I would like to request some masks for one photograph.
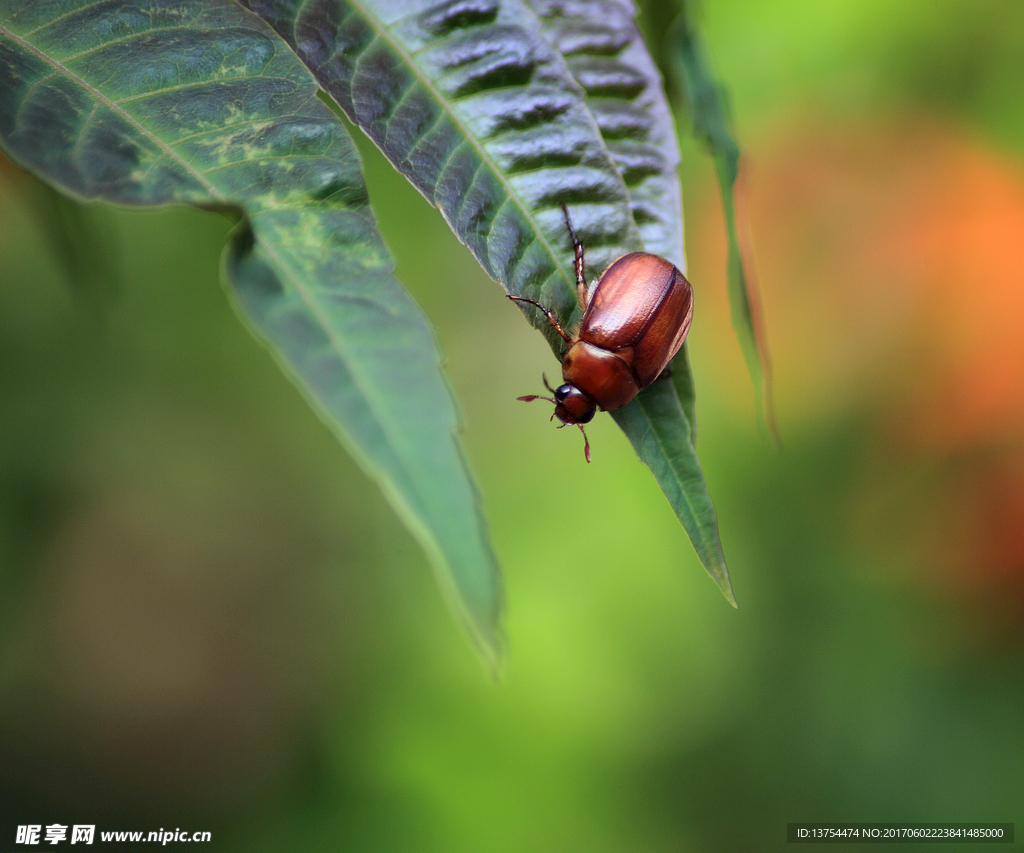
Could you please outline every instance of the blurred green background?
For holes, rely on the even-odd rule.
[[[551,427],[544,409],[515,402],[558,368],[546,347],[425,203],[369,146],[362,145],[371,195],[401,277],[435,323],[464,416],[464,435],[507,582],[510,659],[504,680],[492,683],[442,604],[425,560],[383,501],[235,317],[217,275],[228,223],[212,213],[91,208],[71,220],[88,251],[66,264],[47,235],[56,215],[48,196],[7,162],[0,169],[0,825],[89,822],[106,829],[211,829],[217,851],[719,851],[784,849],[787,821],[1014,821],[1024,829],[1024,40],[1024,5],[1004,2],[706,1],[701,18],[748,157],[745,196],[773,363],[782,453],[758,433],[750,384],[727,314],[721,210],[708,158],[684,142],[688,261],[697,301],[690,350],[698,388],[699,446],[740,608],[734,612],[705,575],[661,494],[607,416],[589,430],[595,463],[585,465],[579,435]]]

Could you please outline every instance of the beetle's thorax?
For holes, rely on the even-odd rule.
[[[627,362],[619,354],[578,339],[563,356],[562,364],[564,381],[578,389],[604,411],[623,407],[639,393],[640,388]]]

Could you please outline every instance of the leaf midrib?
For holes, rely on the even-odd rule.
[[[359,361],[351,358],[344,337],[338,336],[311,288],[304,284],[304,278],[294,271],[291,263],[284,259],[268,241],[260,241],[260,247],[273,261],[280,274],[317,321],[331,345],[332,351],[345,365],[355,388],[371,413],[374,423],[379,427],[387,445],[400,463],[399,470],[411,472],[407,457],[401,450],[402,443],[395,441],[393,433],[389,426],[392,419],[388,417],[381,417],[377,407],[375,395],[367,393],[366,389],[375,387],[364,373],[358,369]],[[418,520],[425,520],[427,514],[422,509],[414,507],[404,496],[404,491],[396,490],[395,494],[408,508],[409,513]],[[428,525],[420,524],[425,533],[435,544],[440,554],[444,554],[445,550]],[[413,493],[421,496],[421,488],[414,484]],[[258,218],[258,214],[251,217],[253,225]],[[448,560],[442,556],[442,560],[448,565]]]
[[[482,645],[490,655],[491,644],[486,631],[479,626],[480,619],[464,599],[454,574],[456,563],[449,558],[449,549],[445,547],[444,539],[436,533],[425,507],[419,507],[410,500],[411,495],[422,496],[422,489],[413,478],[411,489],[395,488],[386,480],[381,481],[382,487],[388,490],[395,502],[405,509],[405,521],[418,532],[421,542],[441,570],[438,576],[442,583],[449,591],[447,597],[454,603],[473,633],[480,636]],[[387,444],[400,461],[400,470],[411,471],[406,456],[399,451],[401,445],[395,441],[388,428],[390,418],[378,418],[373,396],[364,392],[365,375],[352,368],[359,362],[352,362],[345,350],[336,339],[329,324],[322,317],[318,302],[310,289],[302,284],[292,273],[291,266],[280,257],[272,247],[262,242],[263,250],[273,259],[297,295],[325,330],[337,356],[346,364],[355,387],[373,414],[375,423],[379,426]],[[365,456],[356,446],[355,456],[359,458]],[[370,464],[367,470],[372,472],[374,466]]]

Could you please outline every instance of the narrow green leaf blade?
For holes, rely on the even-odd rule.
[[[662,381],[653,383],[632,405],[610,413],[627,435],[638,457],[647,464],[687,533],[701,562],[732,605],[736,605],[718,532],[717,518],[677,394],[672,384]]]
[[[418,311],[411,313],[408,295],[390,275],[390,259],[384,266],[365,254],[365,245],[378,252],[379,241],[368,219],[341,212],[313,224],[301,222],[308,212],[284,209],[261,213],[253,225],[263,239],[256,240],[248,227],[238,229],[225,256],[226,273],[247,316],[293,375],[301,378],[304,389],[362,466],[376,476],[386,496],[427,552],[445,593],[491,666],[499,664],[501,653],[501,578],[487,539],[478,497],[455,435],[457,423],[448,387],[442,377],[431,330]],[[350,259],[344,269],[351,275],[343,291],[336,287],[318,293],[331,278],[339,249]],[[326,254],[319,238],[304,246],[287,237],[324,227],[335,250]],[[280,269],[302,270],[303,276],[282,287]],[[365,269],[354,269],[362,254]]]
[[[685,271],[682,231],[681,189],[678,175],[679,153],[674,122],[657,68],[634,22],[636,10],[631,0],[531,0],[547,39],[565,55],[570,70],[586,92],[586,102],[629,189],[632,211],[647,250],[668,258]],[[639,458],[647,464],[690,538],[701,561],[731,603],[735,604],[719,537],[717,520],[695,449],[696,429],[695,385],[685,345],[672,364],[672,382],[658,382],[641,395],[634,404],[612,415],[630,440]]]
[[[671,42],[680,88],[689,107],[694,134],[705,143],[714,161],[722,202],[728,242],[727,276],[732,320],[755,390],[755,398],[759,417],[777,440],[772,401],[770,363],[765,338],[761,328],[758,297],[744,261],[736,207],[741,151],[731,132],[728,112],[722,90],[712,70],[699,28],[693,16],[693,3],[683,1],[681,11],[672,29]]]
[[[429,324],[391,275],[392,263],[372,220],[357,154],[342,124],[317,98],[315,81],[278,36],[254,15],[225,0],[189,0],[140,6],[78,2],[8,2],[0,7],[0,143],[16,160],[57,186],[80,197],[140,205],[179,203],[240,209],[247,215],[226,253],[226,269],[243,310],[329,424],[378,483],[431,558],[441,582],[486,657],[495,662],[500,653],[501,584],[477,500],[456,436],[457,418]]]

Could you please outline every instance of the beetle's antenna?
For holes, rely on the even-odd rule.
[[[585,248],[578,239],[572,224],[567,206],[563,202],[562,207],[565,217],[566,225],[573,245],[575,258],[574,262],[575,270],[577,297],[581,308],[585,309],[589,301],[589,290],[586,284],[585,275],[585,263],[584,258]]]
[[[550,398],[540,395],[528,395],[526,396],[522,396],[515,398],[519,401],[530,402],[539,399],[545,400],[554,404],[557,405],[557,401],[552,398]]]
[[[509,299],[515,301],[525,302],[534,306],[543,312],[551,324],[559,334],[567,343],[572,344],[573,340],[566,332],[550,310],[530,299],[506,294]]]

